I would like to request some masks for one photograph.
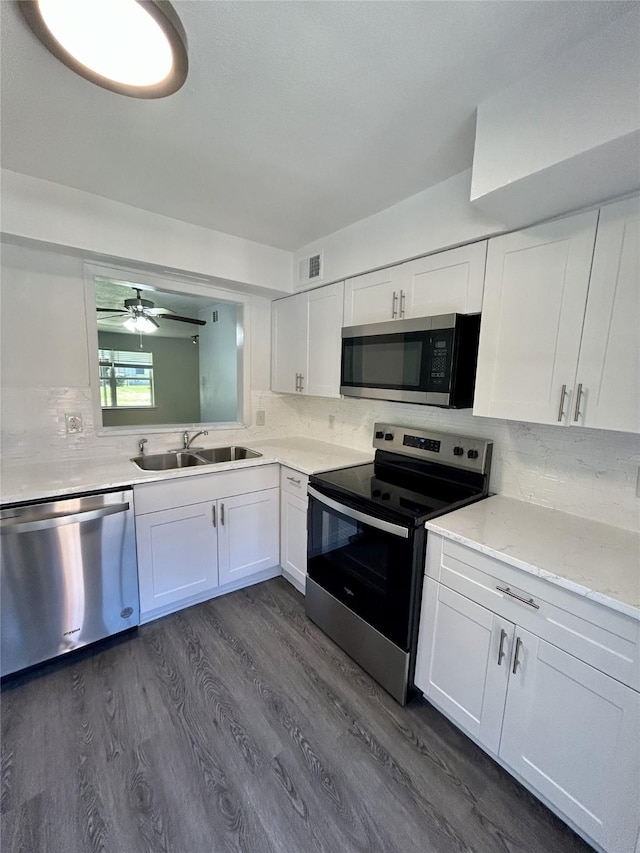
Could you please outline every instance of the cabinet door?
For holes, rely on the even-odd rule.
[[[402,290],[406,294],[408,282],[407,264],[403,264],[369,273],[345,281],[344,314],[344,325],[348,326],[379,322],[400,318]]]
[[[571,414],[572,421],[586,426],[640,433],[640,204],[637,198],[602,207],[600,214],[576,381],[583,386],[579,407],[576,399]]]
[[[598,212],[593,211],[489,240],[473,414],[541,423],[568,423],[586,302]]]
[[[307,513],[308,501],[286,492],[281,492],[280,564],[287,579],[291,581],[298,590],[304,593],[306,584],[307,566]]]
[[[306,369],[302,381],[303,393],[310,395],[332,397],[340,397],[340,389],[341,333],[343,316],[344,283],[340,282],[335,284],[309,291],[305,296],[307,300],[307,348]]]
[[[297,374],[303,374],[306,368],[307,331],[306,326],[306,311],[307,299],[306,294],[300,294],[272,302],[272,356],[271,391],[290,393],[297,393]]]
[[[516,630],[517,668],[510,677],[499,756],[522,778],[606,850],[624,853],[633,851],[638,829],[640,793],[640,694],[517,626]]]
[[[408,291],[406,299],[405,317],[431,316],[450,313],[472,313],[481,311],[487,247],[486,240],[415,260],[405,265],[408,271]]]
[[[512,623],[429,578],[425,578],[415,676],[415,682],[429,700],[443,711],[464,730],[481,742],[485,748],[496,754],[498,750],[504,705],[509,675],[509,661],[514,629]]]
[[[276,488],[232,497],[217,502],[219,571],[220,584],[226,584],[279,564],[279,489]]]
[[[214,504],[207,502],[136,516],[136,531],[141,614],[177,603],[218,587],[217,547],[217,532],[214,526],[213,512]]]

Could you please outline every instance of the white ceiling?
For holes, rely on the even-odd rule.
[[[210,228],[292,250],[383,209],[471,166],[476,105],[629,10],[633,3],[499,0],[448,2],[301,2],[181,0],[175,4],[189,40],[190,72],[183,90],[159,101],[136,100],[110,93],[73,74],[40,45],[23,21],[15,3],[1,2],[1,147],[3,167]]]

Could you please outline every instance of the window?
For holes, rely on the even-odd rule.
[[[154,408],[153,363],[152,352],[136,352],[99,349],[99,367],[101,407],[113,409],[118,408]]]

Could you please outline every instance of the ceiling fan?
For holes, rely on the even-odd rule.
[[[107,313],[114,317],[127,317],[123,324],[130,332],[147,333],[155,332],[160,326],[155,318],[158,318],[202,326],[206,325],[206,321],[177,315],[169,308],[154,307],[153,301],[141,298],[141,288],[132,288],[136,294],[136,298],[124,299],[123,308],[113,308],[99,307],[95,310],[100,313]]]

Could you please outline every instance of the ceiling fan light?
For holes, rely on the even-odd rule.
[[[140,315],[126,318],[123,324],[130,332],[147,334],[155,332],[159,328],[159,324],[152,318]]]
[[[135,97],[163,97],[176,91],[186,80],[188,65],[186,38],[177,15],[169,3],[162,0],[141,3],[135,0],[30,0],[20,3],[23,14],[31,28],[51,53],[80,75],[104,88]]]

